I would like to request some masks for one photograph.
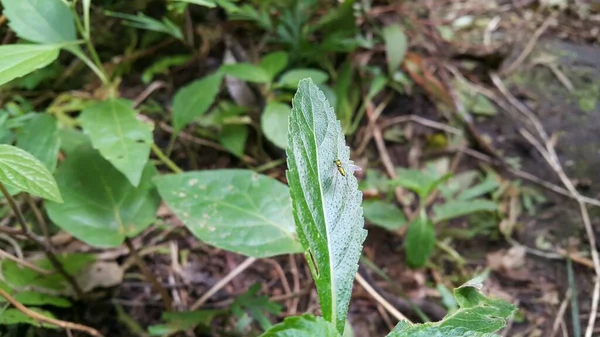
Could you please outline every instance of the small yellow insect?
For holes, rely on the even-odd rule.
[[[342,163],[339,159],[336,159],[332,162],[334,162],[340,174],[345,177],[346,175],[345,169],[343,168]]]

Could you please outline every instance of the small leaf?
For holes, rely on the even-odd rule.
[[[433,323],[417,324],[412,325],[404,321],[400,322],[387,337],[498,337],[494,333],[506,326],[508,319],[515,313],[515,307],[507,302],[500,300],[487,298],[479,292],[477,288],[472,286],[468,283],[454,290],[454,295],[461,308],[446,316],[442,321]]]
[[[75,237],[94,247],[117,247],[124,241],[125,237],[134,237],[151,224],[155,219],[156,211],[160,203],[160,199],[155,190],[151,178],[158,173],[151,163],[147,163],[144,169],[138,187],[133,187],[124,175],[117,170],[96,151],[87,146],[82,146],[68,156],[57,171],[57,182],[63,192],[65,204],[47,203],[46,207],[51,220],[60,227]]]
[[[22,191],[50,200],[61,202],[63,201],[55,179],[45,166],[37,159],[32,155],[25,151],[10,145],[0,145],[0,182],[8,186],[12,186]]]
[[[435,221],[437,223],[458,217],[482,211],[498,211],[498,204],[492,201],[483,199],[473,199],[471,200],[452,200],[440,205],[438,204],[434,205],[433,209]]]
[[[11,308],[2,311],[0,318],[0,325],[28,324],[37,327],[41,327],[54,329],[58,329],[58,327],[47,323],[43,323],[28,316],[17,309]],[[55,316],[49,311],[38,308],[29,308],[33,311],[44,316],[51,318],[55,318]]]
[[[67,299],[60,297],[42,293],[34,291],[29,291],[17,292],[15,295],[15,291],[5,283],[0,281],[0,288],[9,293],[12,293],[13,296],[17,301],[26,306],[34,306],[51,305],[57,307],[70,307],[71,303]],[[0,297],[0,303],[5,303],[7,302],[5,298]]]
[[[248,136],[248,129],[246,125],[238,124],[232,124],[223,126],[219,138],[220,143],[233,154],[239,157],[243,156],[247,138]]]
[[[199,311],[177,312],[162,312],[162,320],[166,322],[165,324],[152,325],[148,327],[148,333],[152,336],[163,336],[172,335],[178,332],[184,332],[195,328],[200,325],[208,325],[216,315],[221,314],[222,310],[197,310]]]
[[[314,84],[322,84],[328,81],[329,76],[324,72],[317,69],[313,69],[307,68],[305,69],[293,69],[286,72],[281,76],[279,80],[279,84],[286,88],[295,89],[297,88],[300,80],[306,78],[311,78]]]
[[[341,337],[341,335],[336,329],[334,325],[320,317],[309,314],[305,314],[301,316],[293,316],[285,318],[283,322],[275,325],[261,335],[259,337],[312,337],[316,336],[321,337]]]
[[[205,77],[199,80],[195,81],[180,89],[176,94],[173,101],[173,126],[176,131],[180,131],[195,118],[204,114],[210,107],[213,103],[220,89],[220,85],[222,80],[222,74],[217,73]]]
[[[488,173],[484,181],[470,188],[463,190],[457,197],[458,200],[468,200],[485,195],[485,194],[490,193],[500,187],[500,185],[497,179],[493,173]]]
[[[249,256],[262,257],[301,252],[301,247],[297,240],[292,216],[288,188],[276,180],[247,170],[229,169],[220,169],[159,176],[154,180],[160,194],[166,203],[196,237],[214,246]]]
[[[95,104],[86,108],[79,117],[84,131],[89,136],[94,147],[112,164],[128,178],[132,185],[137,186],[149,157],[151,143],[153,142],[151,128],[136,118],[136,112],[133,108],[133,102],[125,99],[109,99],[109,100]]]
[[[388,69],[390,73],[394,73],[402,62],[406,54],[407,48],[407,38],[402,28],[399,24],[391,24],[393,25],[386,26],[383,30],[383,36],[385,41],[386,49],[386,55],[388,63]]]
[[[290,107],[286,104],[278,102],[269,102],[265,108],[261,117],[261,126],[266,138],[282,149],[287,148],[287,139],[288,123],[290,111]]]
[[[59,57],[59,47],[51,45],[42,45],[14,44],[12,45],[4,45],[0,46],[0,86],[14,79],[28,74],[51,63]]]
[[[435,243],[435,229],[433,223],[428,219],[426,215],[422,214],[411,223],[406,235],[404,244],[406,253],[407,262],[410,267],[417,268],[422,267],[427,261],[433,250]]]
[[[404,213],[397,207],[391,203],[380,200],[365,200],[362,205],[365,218],[370,222],[376,225],[392,231],[400,228],[406,224],[406,219]]]
[[[18,138],[17,142],[17,146],[33,155],[45,165],[50,172],[54,172],[57,162],[60,145],[60,139],[58,129],[57,120],[49,114],[40,114],[29,121]]]
[[[279,50],[278,52],[274,52],[267,55],[262,58],[260,62],[260,67],[264,69],[268,73],[270,77],[270,81],[286,67],[288,63],[288,54]]]
[[[24,288],[31,288],[48,291],[48,290],[67,295],[72,294],[71,286],[64,278],[61,274],[57,272],[50,260],[46,258],[36,260],[32,263],[43,269],[53,272],[51,275],[43,275],[35,271],[28,268],[24,268],[15,262],[8,260],[3,260],[1,266],[1,271],[7,285],[18,290]],[[58,260],[64,268],[66,272],[72,275],[76,275],[84,268],[92,263],[96,260],[95,256],[91,254],[83,254],[78,253],[74,254],[62,254],[57,256]]]
[[[340,123],[324,95],[310,79],[302,79],[298,85],[298,90],[294,98],[289,124],[287,156],[288,165],[287,176],[294,209],[294,217],[298,234],[303,247],[316,285],[322,312],[325,319],[334,324],[339,332],[343,334],[352,286],[358,267],[358,261],[367,232],[363,229],[364,223],[361,206],[362,198],[357,181],[353,174],[353,165],[349,158],[350,151],[345,142]],[[335,164],[338,159],[346,175],[341,175]]]
[[[418,194],[422,198],[427,197],[432,190],[432,189],[436,184],[438,180],[437,178],[428,173],[416,170],[410,169],[397,169],[397,178],[393,180],[393,184],[399,185],[408,189]]]
[[[135,15],[128,14],[109,11],[105,11],[105,15],[123,19],[123,24],[131,27],[163,33],[168,34],[180,40],[184,39],[181,29],[166,17],[163,17],[162,21],[157,20],[139,12]]]
[[[219,72],[223,74],[235,77],[244,81],[256,83],[269,83],[271,80],[271,76],[268,71],[259,66],[254,65],[249,63],[237,63],[231,64],[224,65],[219,68]]]
[[[149,84],[156,74],[166,74],[170,67],[182,65],[186,63],[191,59],[191,55],[186,54],[182,55],[176,55],[168,56],[157,59],[154,63],[144,70],[141,79],[144,84]]]
[[[258,322],[263,330],[267,330],[273,325],[266,314],[277,315],[281,314],[282,306],[275,302],[270,301],[268,296],[258,295],[258,293],[261,289],[261,283],[256,283],[250,287],[247,292],[236,298],[234,302],[230,307],[234,313],[245,313]]]
[[[51,44],[69,42],[76,40],[76,32],[73,14],[64,2],[60,0],[1,0],[4,7],[4,14],[9,20],[9,24],[19,37],[23,39],[42,44]]]

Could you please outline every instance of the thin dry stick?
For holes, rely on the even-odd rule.
[[[31,232],[23,215],[19,208],[16,204],[14,198],[9,194],[4,185],[0,181],[0,190],[4,196],[17,219],[22,229],[17,234],[23,235],[40,247],[43,248],[47,257],[53,266],[67,281],[72,287],[78,298],[83,298],[84,294],[77,282],[64,268],[54,253],[52,247],[43,240],[39,238],[33,233]]]
[[[510,173],[520,178],[528,180],[541,186],[558,194],[571,198],[574,198],[569,191],[561,187],[546,181],[535,176],[527,172],[520,170],[514,169],[504,164],[503,163],[504,168]],[[487,155],[471,149],[467,148],[459,148],[458,150],[474,158],[478,159],[487,163],[493,165],[495,164],[494,159]],[[600,207],[600,200],[595,199],[584,196],[581,196],[582,200],[583,201],[588,204]]]
[[[299,271],[297,267],[297,265],[294,254],[290,254],[289,257],[290,264],[291,268],[291,272],[293,279],[293,292],[296,293],[300,291]],[[292,315],[296,315],[298,307],[299,302],[299,298],[298,297],[294,297],[293,299],[292,297],[292,302],[289,309],[288,310],[291,316]]]
[[[552,332],[550,336],[550,337],[554,337],[558,331],[560,324],[564,319],[563,318],[565,312],[567,308],[567,306],[571,297],[571,289],[569,288],[566,293],[557,313],[553,326]]]
[[[504,88],[503,94],[517,109],[521,113],[526,116],[538,132],[538,136],[543,140],[544,146],[528,132],[524,130],[521,130],[522,135],[538,150],[558,176],[563,184],[576,200],[579,205],[590,248],[595,271],[596,275],[594,289],[592,295],[592,301],[591,312],[586,330],[585,337],[592,337],[594,330],[600,296],[600,257],[596,247],[595,235],[586,205],[582,197],[564,171],[549,137],[539,120],[527,107],[520,102],[507,90],[503,83],[497,75],[492,74],[492,79],[500,91]]]
[[[383,129],[398,123],[401,123],[409,121],[423,125],[432,128],[441,130],[453,134],[458,135],[462,135],[462,131],[456,128],[449,126],[445,124],[434,121],[415,115],[410,115],[406,116],[400,116],[392,118],[388,120],[381,124],[381,128]]]
[[[523,61],[524,61],[534,48],[538,40],[545,30],[548,28],[555,18],[554,15],[550,15],[534,33],[532,37],[528,42],[524,49],[519,55],[515,61],[502,71],[502,75],[508,75],[518,68]]]
[[[126,238],[125,243],[136,262],[141,271],[144,275],[147,281],[151,283],[154,288],[161,296],[167,311],[172,311],[172,301],[170,296],[166,289],[160,284],[156,278],[152,273],[147,265],[139,255],[132,242],[130,238]]]
[[[5,258],[15,262],[16,263],[22,266],[30,269],[37,272],[38,273],[44,275],[52,275],[54,272],[42,268],[28,261],[20,259],[16,257],[1,249],[0,250],[0,259]]]
[[[387,173],[391,179],[396,179],[397,175],[395,171],[394,166],[388,153],[385,144],[380,128],[376,125],[374,125],[373,129],[373,137],[375,141],[382,162]],[[401,187],[397,187],[395,191],[396,199],[400,202],[403,207],[403,211],[407,219],[412,220],[413,216],[412,212],[410,209],[410,207],[402,202],[404,191]],[[367,115],[370,120],[374,118],[373,106],[372,102],[368,101],[366,107],[367,111]]]
[[[280,265],[280,264],[273,260],[269,259],[265,259],[264,261],[272,265],[274,268],[280,279],[285,293],[288,294],[292,292],[288,281],[286,277],[285,273]],[[291,314],[288,309],[288,316],[293,314]],[[288,308],[289,308],[289,303],[287,304]]]
[[[45,220],[41,212],[37,206],[34,199],[30,196],[32,195],[27,194],[26,197],[27,202],[33,212],[36,219],[41,229],[45,239],[48,244],[50,244],[50,237],[47,225]]]
[[[55,325],[64,329],[76,330],[84,332],[92,336],[103,337],[101,333],[95,329],[87,326],[75,323],[69,322],[47,317],[37,312],[33,311],[26,307],[15,299],[9,294],[0,287],[0,296],[4,297],[4,298],[18,310],[29,317],[37,321],[50,324]]]
[[[191,310],[196,310],[199,308],[211,297],[226,285],[233,279],[253,264],[257,259],[253,257],[248,258],[217,283],[210,289],[199,299],[191,306]]]
[[[400,312],[392,305],[379,294],[358,272],[356,275],[356,279],[365,290],[380,304],[393,316],[399,321],[405,320],[406,322],[413,323],[409,319]]]

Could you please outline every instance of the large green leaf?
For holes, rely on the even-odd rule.
[[[58,58],[60,48],[53,45],[15,44],[10,45],[4,45],[0,46],[0,86],[14,79],[28,74],[51,63]]]
[[[482,211],[497,211],[499,206],[498,203],[484,199],[474,199],[470,200],[452,200],[440,205],[434,205],[433,209],[434,213],[434,220],[436,223],[458,217]]]
[[[512,316],[515,311],[515,307],[507,302],[501,300],[488,298],[479,292],[480,285],[477,280],[473,280],[454,290],[454,295],[461,308],[446,317],[440,322],[411,325],[404,321],[400,322],[387,337],[499,337],[493,332],[496,332],[506,325],[508,319]]]
[[[435,245],[435,229],[433,224],[425,214],[421,214],[411,223],[405,238],[405,247],[407,262],[410,267],[422,267],[427,261]]]
[[[265,108],[261,117],[261,127],[266,137],[277,146],[283,149],[287,148],[287,141],[288,123],[290,111],[290,107],[286,104],[278,102],[269,102]]]
[[[46,199],[58,202],[62,202],[62,198],[56,182],[53,176],[43,164],[31,154],[14,146],[2,144],[0,147],[0,182],[6,185],[11,186],[25,192],[39,196]]]
[[[301,252],[302,250],[296,236],[291,210],[288,188],[277,180],[246,170],[229,169],[225,170],[210,170],[158,176],[154,179],[159,192],[165,202],[184,223],[196,237],[214,246],[249,256],[262,257]]]
[[[316,337],[314,336],[323,337],[341,337],[341,335],[336,329],[334,325],[320,317],[309,314],[305,314],[301,316],[294,316],[288,317],[282,322],[273,326],[259,337]]]
[[[156,212],[160,203],[160,199],[154,188],[151,179],[157,172],[155,168],[151,163],[147,163],[144,169],[138,187],[132,186],[125,176],[118,171],[95,150],[85,145],[71,153],[58,169],[56,176],[65,200],[64,204],[47,203],[46,207],[51,220],[63,229],[75,237],[93,246],[100,247],[117,247],[124,241],[125,237],[133,237],[150,225],[155,219]]]
[[[195,118],[204,114],[210,107],[219,91],[222,78],[222,74],[217,73],[205,77],[199,80],[195,81],[180,89],[176,94],[173,101],[173,126],[176,131],[180,131]]]
[[[73,14],[64,2],[60,0],[1,0],[4,7],[4,14],[9,20],[9,25],[16,33],[20,38],[39,43],[44,44],[62,43],[76,40],[76,32]]]
[[[60,140],[57,120],[49,114],[40,114],[29,121],[22,131],[17,140],[17,146],[22,149],[32,154],[46,166],[50,172],[54,171],[56,167],[60,145]]]
[[[109,99],[109,100],[95,104],[86,108],[79,118],[85,133],[89,135],[94,148],[98,149],[104,158],[105,158],[128,178],[132,185],[137,186],[149,156],[151,144],[153,141],[151,127],[136,118],[136,112],[133,108],[133,102],[125,99]]]
[[[363,229],[364,223],[361,205],[362,195],[358,188],[357,179],[353,176],[354,168],[349,158],[350,150],[346,145],[340,124],[324,95],[310,79],[304,79],[299,82],[290,117],[287,154],[288,168],[287,174],[294,211],[294,217],[298,234],[316,283],[321,308],[324,318],[335,325],[339,332],[343,334],[353,281],[358,267],[358,261],[367,232]],[[340,160],[344,175],[336,169],[335,160]]]

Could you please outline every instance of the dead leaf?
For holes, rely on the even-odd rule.
[[[85,293],[99,287],[107,288],[119,285],[123,281],[124,272],[118,263],[114,262],[97,261],[84,269],[76,277],[77,282]]]

